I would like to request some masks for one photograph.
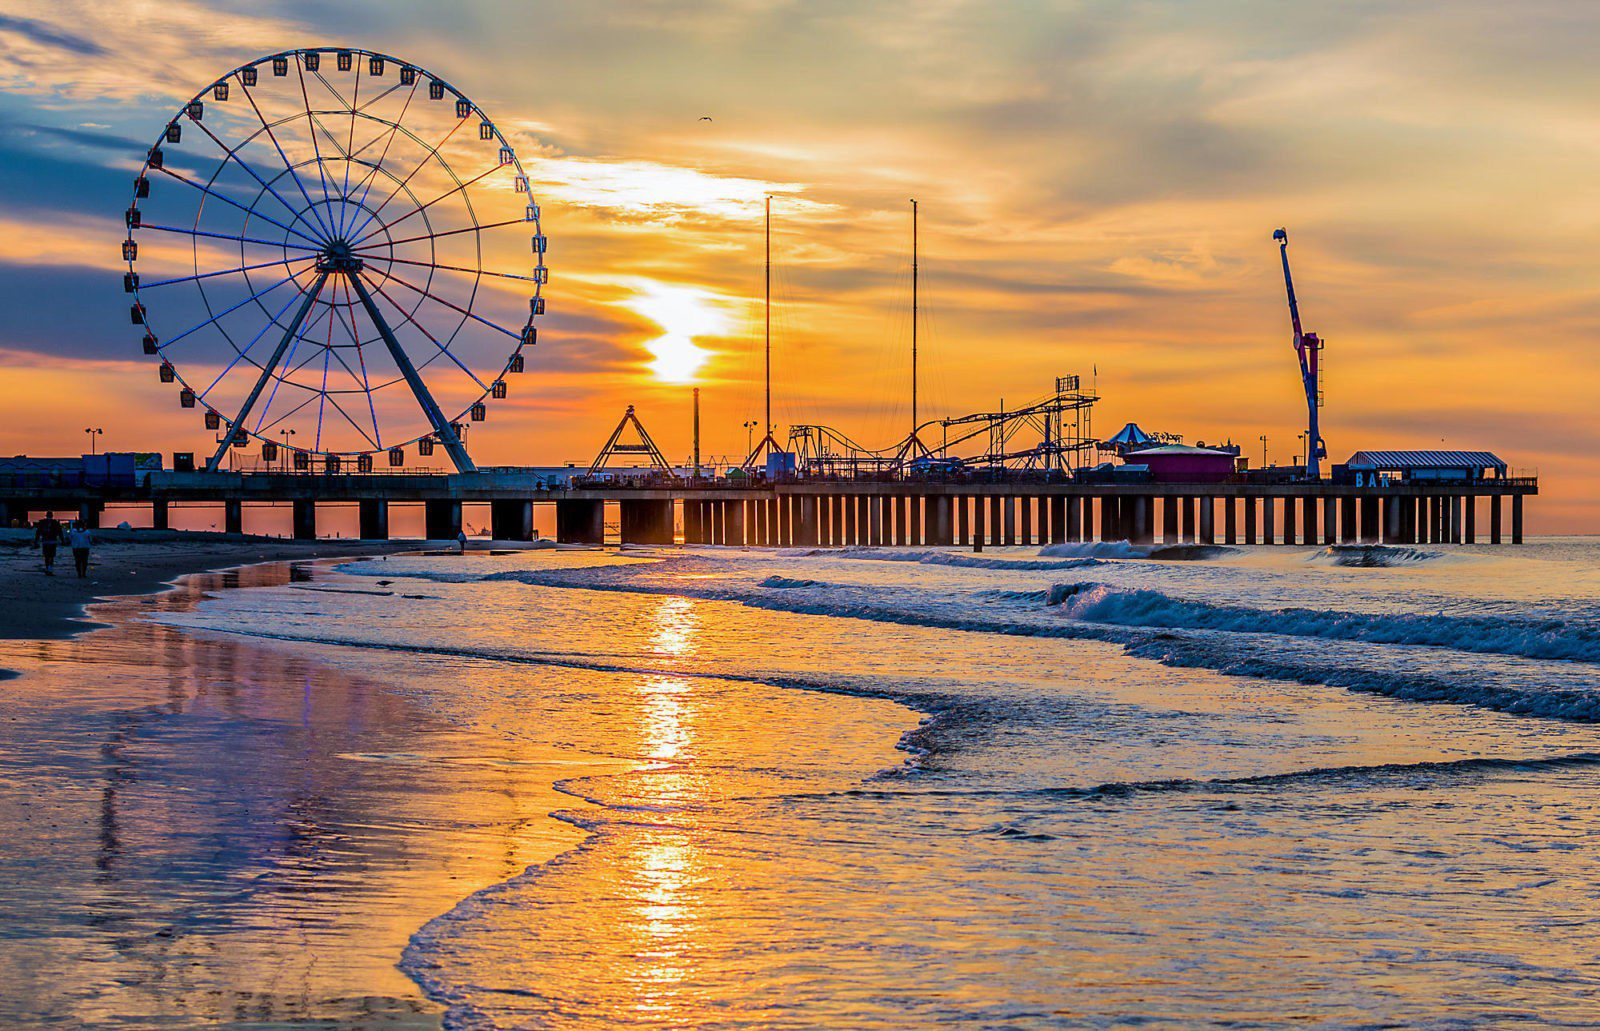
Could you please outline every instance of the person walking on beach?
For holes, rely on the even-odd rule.
[[[54,518],[53,512],[47,512],[44,518],[35,525],[35,541],[41,550],[45,575],[53,575],[53,567],[57,550],[63,536],[62,524]]]
[[[463,529],[457,533],[457,542],[459,547],[459,551],[462,555],[465,552],[468,539]]]
[[[78,520],[74,520],[67,534],[68,542],[72,550],[78,578],[86,578],[92,539],[89,529]]]

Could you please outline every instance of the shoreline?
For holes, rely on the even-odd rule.
[[[174,589],[179,578],[261,563],[387,554],[416,549],[423,541],[305,541],[184,531],[96,531],[110,538],[98,540],[91,553],[89,577],[75,577],[71,551],[63,547],[57,552],[54,575],[44,575],[41,556],[29,537],[25,543],[9,536],[0,542],[0,640],[61,640],[111,625],[92,618],[87,609],[120,599],[161,593]]]
[[[553,791],[548,768],[502,741],[440,721],[388,680],[330,663],[313,648],[280,649],[224,634],[198,633],[141,618],[153,612],[187,610],[218,590],[271,586],[331,571],[302,561],[416,550],[418,543],[234,541],[179,542],[181,549],[107,545],[95,549],[111,559],[138,558],[139,567],[81,581],[82,595],[14,619],[18,605],[0,606],[0,665],[11,709],[8,746],[0,755],[0,826],[18,846],[3,862],[13,920],[62,945],[46,956],[0,934],[0,963],[12,972],[12,984],[0,990],[0,1017],[32,1014],[91,1024],[137,1012],[167,1022],[228,1023],[247,1011],[271,1027],[439,1028],[444,1009],[398,964],[414,933],[474,893],[567,851],[585,835],[548,817],[571,801]],[[306,894],[303,879],[307,861],[339,892]],[[0,578],[7,598],[18,599],[41,576]],[[135,913],[121,908],[121,882],[147,900]],[[176,881],[165,871],[175,856],[190,871]],[[105,977],[106,942],[121,974]],[[224,852],[197,842],[228,840]]]

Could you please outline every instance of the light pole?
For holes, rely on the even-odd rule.
[[[280,462],[287,462],[287,456],[289,449],[289,438],[295,435],[295,429],[280,429],[279,434],[283,441],[283,445],[280,449],[281,455]]]
[[[84,432],[89,436],[91,447],[91,457],[97,453],[97,438],[104,433],[103,428],[85,428]]]
[[[743,422],[742,427],[747,429],[747,445],[746,454],[749,456],[753,454],[753,429],[760,424],[754,420]]]
[[[1263,457],[1262,466],[1266,467],[1268,463],[1267,452],[1268,439],[1267,435],[1262,435],[1258,438],[1261,440],[1263,447]]]
[[[1304,467],[1307,460],[1306,448],[1307,434],[1302,432],[1297,435],[1300,442],[1300,453],[1298,457],[1298,464]]]

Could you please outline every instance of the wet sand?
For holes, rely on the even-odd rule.
[[[0,732],[0,879],[0,1024],[405,1028],[439,1026],[440,1012],[395,965],[412,933],[461,898],[570,848],[581,834],[546,815],[573,802],[551,788],[571,759],[519,752],[516,745],[446,723],[408,698],[402,689],[320,663],[316,648],[272,648],[226,635],[183,632],[139,619],[154,611],[187,609],[209,592],[327,576],[313,564],[277,563],[181,577],[175,591],[98,603],[88,613],[102,628],[64,639],[83,599],[158,584],[186,566],[236,563],[260,557],[368,550],[346,544],[234,541],[104,545],[90,581],[30,573],[37,552],[8,552],[0,569],[0,632],[33,639],[0,641],[0,665],[20,673],[0,687],[6,701]]]
[[[71,550],[59,548],[53,576],[44,574],[41,552],[33,545],[32,531],[0,529],[0,639],[37,639],[65,637],[94,625],[83,621],[83,606],[96,600],[158,591],[183,574],[269,561],[393,552],[417,547],[419,542],[306,541],[200,532],[135,530],[97,530],[87,578],[76,577]]]

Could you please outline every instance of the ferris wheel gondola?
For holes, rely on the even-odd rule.
[[[487,419],[487,401],[507,398],[506,376],[525,370],[524,349],[538,341],[534,318],[543,314],[546,242],[527,174],[505,132],[456,86],[414,64],[360,49],[324,47],[270,54],[215,79],[163,125],[135,180],[122,247],[131,320],[141,331],[143,352],[158,357],[162,382],[177,382],[183,406],[200,406],[221,431],[209,471],[252,436],[267,445],[294,436],[297,454],[325,456],[324,468],[340,468],[340,456],[365,471],[380,450],[394,466],[410,445],[429,455],[437,442],[461,472],[475,468],[461,440],[460,423]]]

